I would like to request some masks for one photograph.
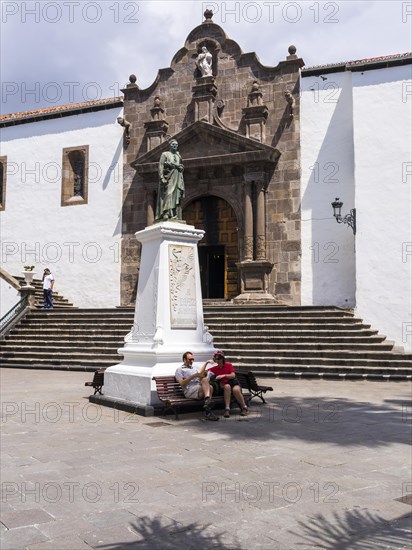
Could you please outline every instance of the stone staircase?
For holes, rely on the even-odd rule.
[[[73,308],[74,306],[70,301],[62,296],[62,295],[55,291],[53,291],[53,304],[55,309],[66,308]],[[41,280],[35,279],[31,283],[35,288],[35,302],[37,307],[42,308],[44,300],[43,297],[43,284]],[[15,277],[22,287],[25,284],[24,277]]]
[[[219,305],[210,305],[204,309],[205,323],[214,337],[215,347],[223,349],[228,360],[241,370],[252,370],[261,374],[292,377],[352,378],[357,379],[367,378],[401,380],[412,379],[412,354],[405,354],[394,351],[392,343],[348,311],[336,307],[248,306],[223,307]]]
[[[214,337],[215,348],[225,349],[227,360],[234,363],[236,368],[273,376],[340,378],[360,378],[401,380],[412,379],[412,354],[405,354],[394,351],[392,344],[348,311],[333,307],[237,306],[222,303],[204,305],[205,322]],[[123,346],[124,338],[133,325],[134,308],[100,309],[80,309],[65,307],[52,312],[39,310],[30,312],[6,337],[0,345],[0,359],[3,367],[82,370],[91,371],[118,363],[122,358],[116,350]]]
[[[117,353],[117,349],[123,345],[125,335],[129,332],[133,324],[134,310],[130,308],[120,309],[86,309],[68,308],[55,311],[39,310],[30,312],[6,337],[0,344],[0,360],[3,367],[47,369],[60,369],[91,371],[118,363],[123,358]]]

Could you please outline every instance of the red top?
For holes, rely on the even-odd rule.
[[[235,372],[232,364],[228,363],[224,363],[222,367],[219,367],[218,365],[211,367],[213,368],[208,369],[208,372],[210,372],[217,376],[225,374],[230,374]],[[229,378],[225,377],[220,380],[221,384],[226,384],[229,380]]]

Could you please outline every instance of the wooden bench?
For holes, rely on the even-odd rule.
[[[102,391],[101,391],[104,384],[104,375],[105,369],[100,369],[96,371],[95,371],[93,379],[93,381],[85,383],[85,386],[91,386],[95,389],[94,394],[98,393],[102,395]]]
[[[160,376],[158,377],[152,377],[156,384],[156,389],[159,400],[164,404],[163,415],[170,409],[175,415],[176,421],[178,418],[178,409],[183,408],[195,410],[202,410],[204,401],[201,399],[186,398],[183,392],[182,386],[177,382],[174,376]],[[224,399],[223,395],[219,395],[211,398],[216,408],[224,408]],[[248,404],[252,396],[249,392],[242,392],[246,404]]]
[[[245,372],[241,372],[237,371],[236,375],[243,388],[247,388],[251,395],[250,401],[255,397],[259,397],[263,403],[267,403],[262,395],[268,391],[273,391],[273,388],[270,386],[265,386],[259,385],[256,379],[255,374],[251,371]]]

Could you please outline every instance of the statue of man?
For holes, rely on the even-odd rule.
[[[212,54],[208,50],[206,46],[202,46],[202,52],[198,56],[196,60],[196,64],[202,74],[202,77],[208,76],[212,76]]]
[[[185,191],[183,175],[184,168],[181,157],[178,151],[178,144],[177,140],[173,139],[169,142],[170,151],[163,152],[160,158],[159,165],[159,185],[157,201],[155,222],[171,220],[182,220],[182,213],[181,202],[184,196]]]

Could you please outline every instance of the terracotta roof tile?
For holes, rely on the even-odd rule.
[[[46,108],[2,115],[0,115],[0,122],[5,122],[12,121],[17,119],[34,118],[50,115],[50,114],[65,113],[71,111],[76,111],[100,106],[109,105],[112,103],[116,103],[123,101],[123,97],[116,97],[114,98],[109,98],[78,103],[73,103],[65,105],[55,106]]]

